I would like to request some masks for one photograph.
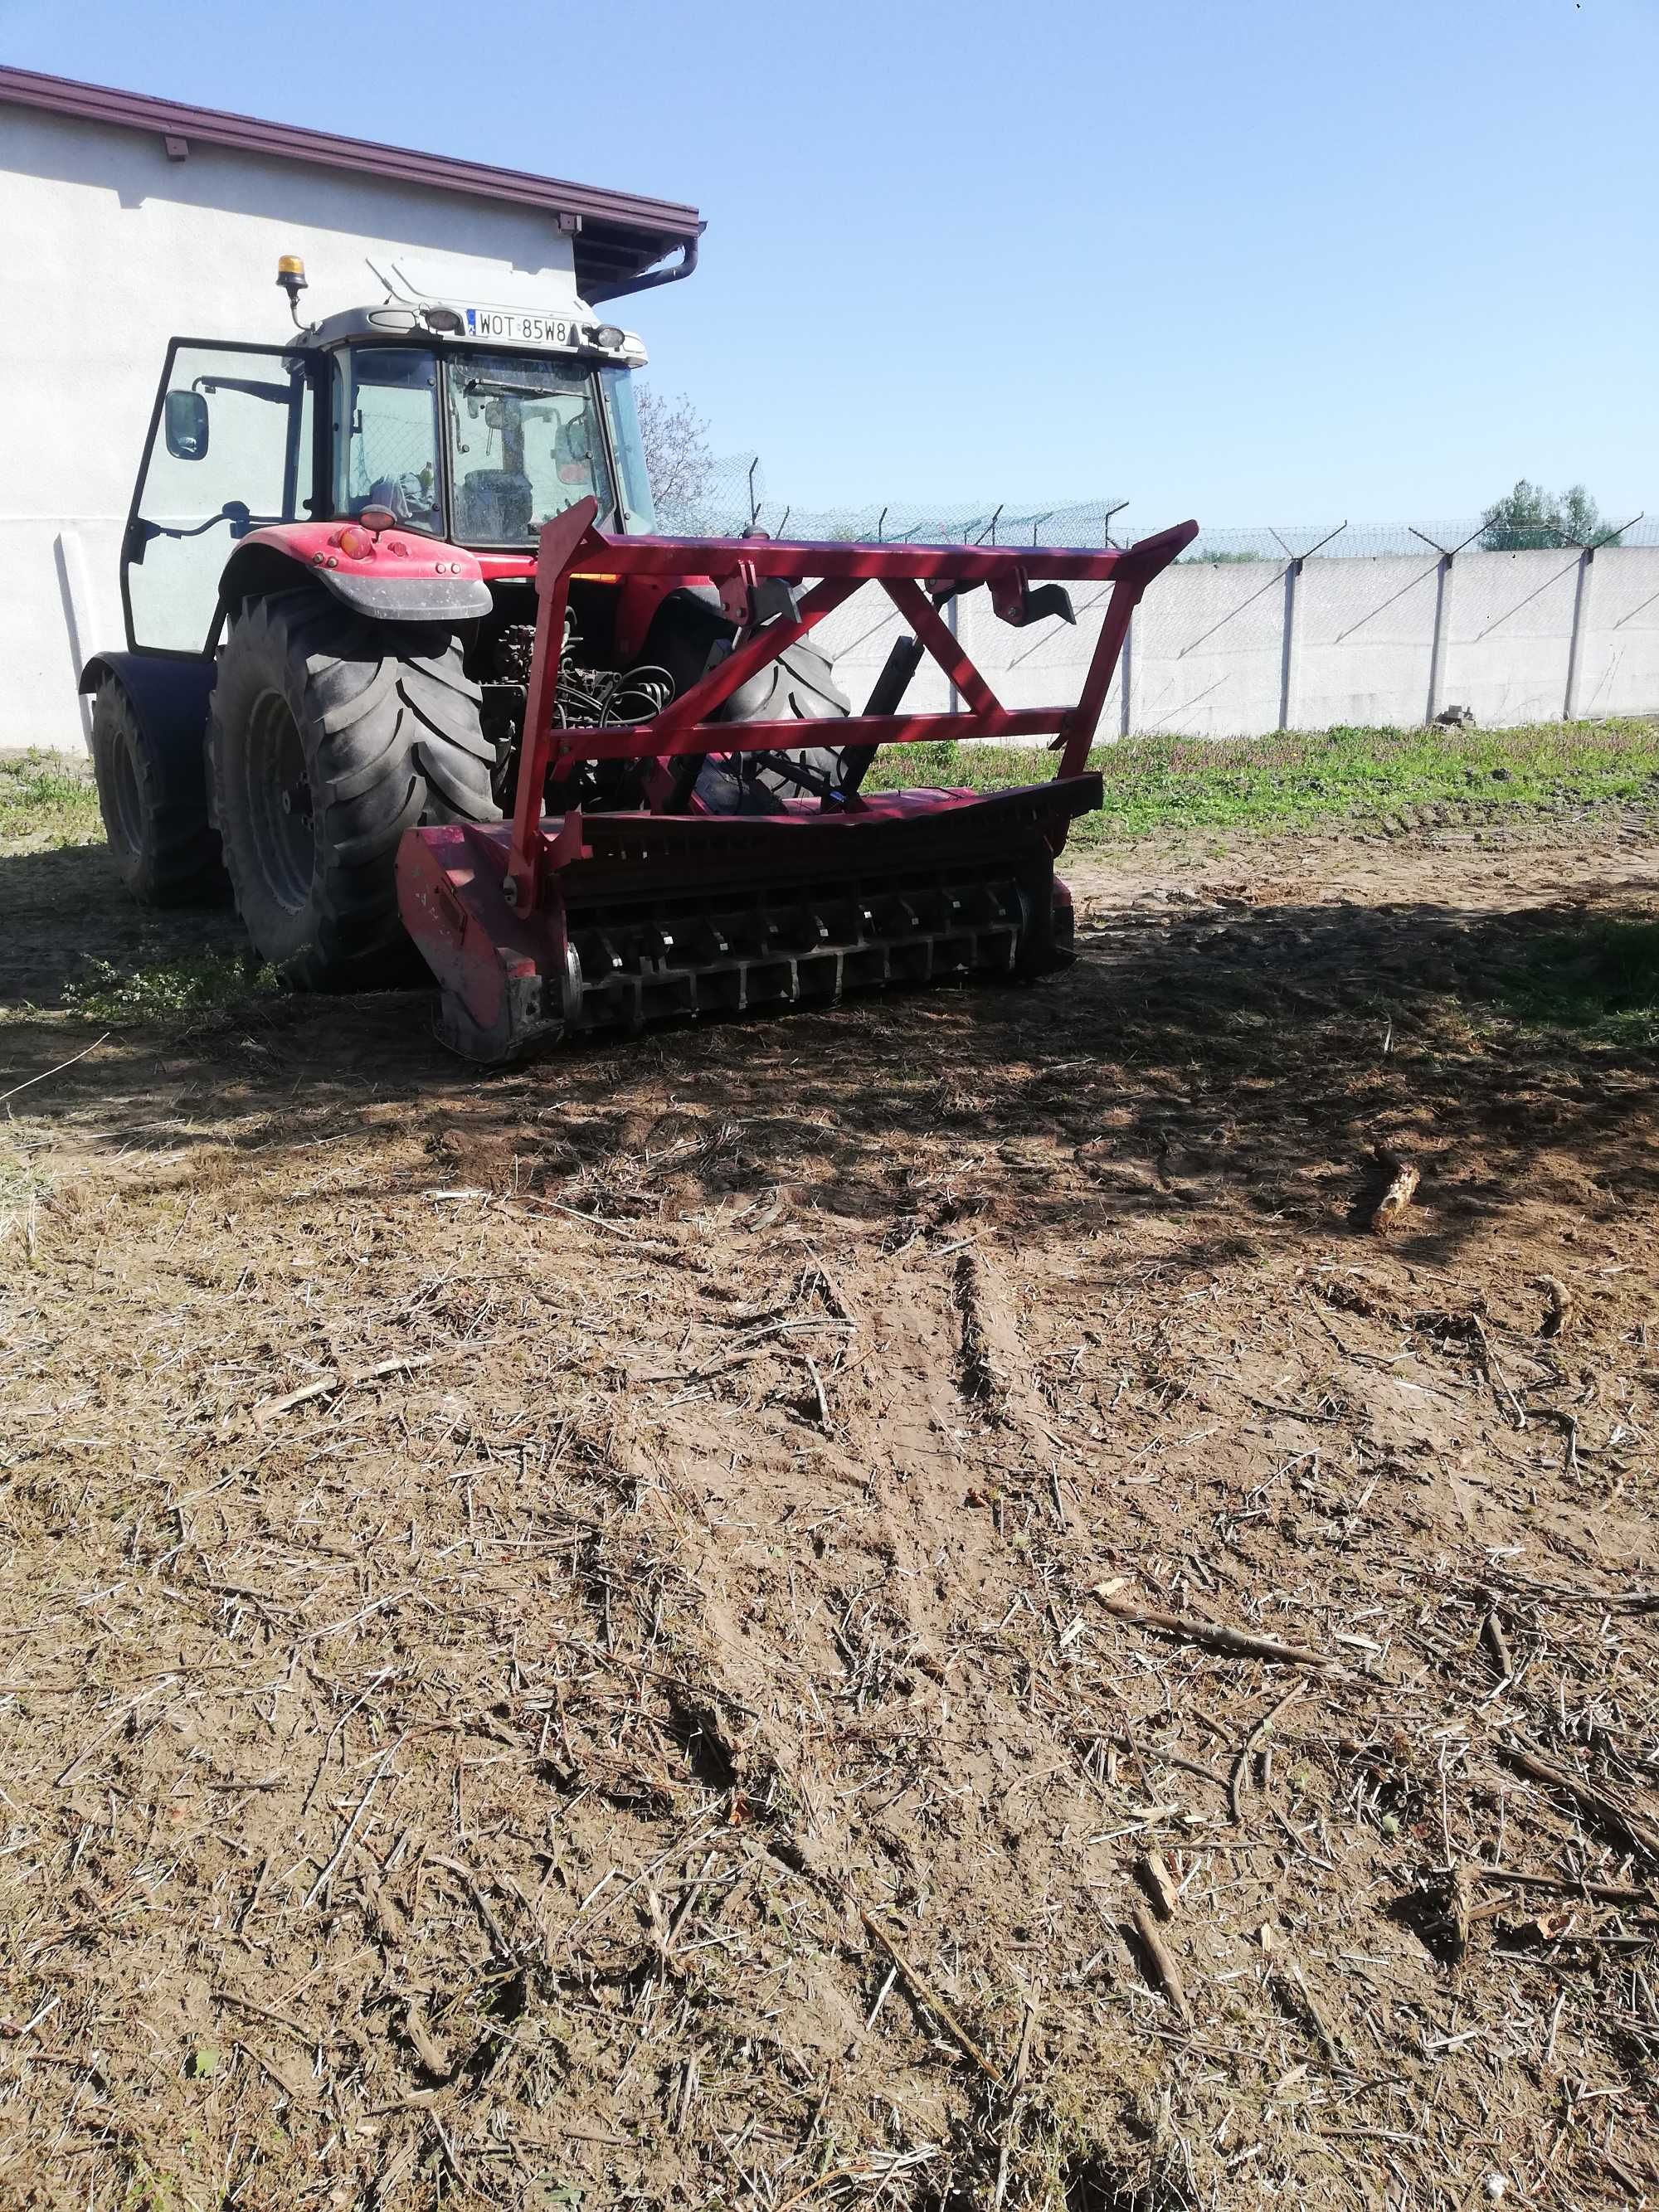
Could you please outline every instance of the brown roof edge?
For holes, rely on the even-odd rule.
[[[695,207],[198,106],[0,65],[0,102],[27,106],[72,118],[354,173],[583,219],[583,233],[575,239],[578,270],[613,278],[641,272],[680,246],[691,255],[703,225]],[[584,252],[583,238],[592,226],[593,252]]]

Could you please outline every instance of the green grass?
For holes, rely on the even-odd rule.
[[[1547,724],[1501,731],[1345,729],[1239,739],[1141,737],[1092,750],[1089,763],[1105,776],[1105,806],[1077,823],[1073,842],[1083,847],[1182,830],[1283,829],[1329,820],[1376,817],[1449,804],[1508,810],[1604,800],[1659,802],[1659,722],[1628,720],[1594,724]],[[1054,763],[1042,750],[945,742],[889,749],[877,755],[866,787],[872,791],[920,784],[988,789],[1047,779]]]
[[[1659,1048],[1659,920],[1609,921],[1549,939],[1534,948],[1524,967],[1509,980],[1506,1010],[1529,1026],[1577,1031],[1583,1042],[1644,1049]]]
[[[62,1002],[65,1010],[88,1020],[115,1026],[131,1024],[179,1026],[245,1006],[251,999],[270,995],[281,988],[274,970],[267,967],[251,969],[246,957],[234,951],[208,951],[125,971],[101,959],[88,959],[86,975],[64,986]]]
[[[1628,719],[1595,724],[1546,724],[1494,732],[1350,728],[1237,739],[1141,737],[1093,750],[1089,763],[1105,776],[1105,806],[1078,824],[1073,843],[1085,847],[1170,831],[1292,828],[1323,821],[1382,817],[1447,804],[1509,810],[1607,800],[1659,803],[1659,722]],[[0,758],[0,841],[41,848],[100,841],[102,834],[94,787],[79,762],[36,750]],[[1042,749],[947,742],[888,749],[877,756],[866,784],[872,791],[918,784],[990,789],[1048,778],[1054,763]]]
[[[88,770],[71,757],[34,748],[21,753],[0,755],[0,842],[26,842],[38,849],[84,843],[102,837],[102,827],[96,792]]]

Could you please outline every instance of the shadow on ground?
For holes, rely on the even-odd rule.
[[[228,902],[163,910],[142,907],[125,890],[103,843],[0,855],[0,913],[6,925],[0,935],[0,1014],[23,1004],[50,1009],[62,1006],[65,990],[87,981],[100,962],[124,970],[198,957],[204,951],[239,951],[246,942]]]
[[[675,1155],[672,1207],[723,1194],[778,1190],[797,1205],[878,1222],[986,1213],[1028,1234],[1102,1231],[1127,1213],[1190,1218],[1185,1264],[1212,1265],[1282,1225],[1346,1224],[1368,1194],[1378,1143],[1407,1150],[1424,1168],[1410,1248],[1425,1259],[1451,1252],[1470,1226],[1535,1193],[1608,1218],[1659,1193],[1643,999],[1652,1006],[1657,884],[1638,881],[1591,912],[1577,902],[1491,911],[1424,902],[1139,905],[1093,917],[1072,971],[1030,990],[974,989],[857,1001],[830,1014],[659,1031],[630,1044],[592,1040],[506,1074],[480,1075],[448,1059],[432,1040],[425,994],[391,993],[347,1000],[240,996],[163,1026],[116,1026],[89,1058],[18,1095],[10,1110],[45,1121],[52,1134],[177,1153],[196,1146],[313,1146],[356,1127],[371,1104],[379,1127],[419,1127],[435,1145],[433,1180],[522,1189],[568,1186],[600,1212],[620,1163]],[[180,961],[238,941],[228,911],[148,914],[124,898],[95,848],[0,860],[0,903],[13,919],[1,972],[9,998],[49,1006],[88,964]],[[97,1033],[77,1019],[21,1012],[0,1029],[4,1091],[61,1063]]]

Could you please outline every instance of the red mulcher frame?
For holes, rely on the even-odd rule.
[[[664,896],[727,879],[733,885],[856,875],[995,853],[1016,832],[1041,841],[1051,873],[1073,817],[1101,805],[1101,780],[1084,769],[1134,606],[1149,584],[1198,534],[1188,521],[1120,550],[610,536],[593,528],[597,505],[588,498],[542,528],[536,574],[538,618],[512,823],[410,830],[398,856],[403,919],[444,990],[439,1033],[471,1058],[510,1059],[533,1040],[579,1024],[565,911],[584,897]],[[748,625],[757,584],[815,580],[792,617],[775,615],[655,716],[624,725],[574,728],[553,722],[568,588],[574,575],[617,581],[647,604],[686,581],[713,581],[735,620]],[[926,790],[793,802],[769,816],[711,815],[694,796],[675,811],[670,761],[690,755],[795,750],[816,738],[855,748],[946,739],[1049,737],[1060,757],[1052,781],[993,793]],[[957,714],[867,713],[833,722],[712,720],[729,696],[871,580],[878,582],[963,702]],[[988,587],[998,615],[1017,625],[1030,618],[1030,583],[1062,578],[1109,584],[1111,598],[1075,705],[1005,709],[921,586]],[[546,783],[586,759],[649,762],[644,811],[543,817]]]

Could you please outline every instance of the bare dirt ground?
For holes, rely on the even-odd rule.
[[[430,1043],[420,1000],[256,1000],[179,1031],[127,1027],[7,1104],[0,1449],[0,2199],[16,2207],[1058,2207],[1626,2205],[1659,2201],[1659,1540],[1654,1533],[1659,1173],[1651,1060],[1521,1025],[1503,1011],[1506,976],[1584,915],[1659,913],[1659,831],[1616,812],[1522,831],[1243,841],[1206,859],[1145,846],[1085,866],[1080,962],[1030,995],[951,992],[773,1024],[684,1030],[476,1081]],[[88,951],[118,963],[201,935],[116,903],[96,853],[0,859],[0,997],[44,1006],[0,1027],[1,1091],[56,1066],[100,1033],[51,1009]],[[1379,1145],[1423,1177],[1393,1235],[1372,1234]]]

